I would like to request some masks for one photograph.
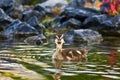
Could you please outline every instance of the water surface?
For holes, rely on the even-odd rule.
[[[62,62],[61,64],[61,68],[57,69],[54,66],[51,59],[52,54],[55,52],[55,45],[53,42],[55,41],[52,41],[43,45],[32,45],[26,44],[22,42],[16,41],[15,42],[3,41],[1,39],[0,46],[0,80],[120,80],[120,40],[119,38],[109,37],[105,37],[104,41],[99,44],[95,45],[86,45],[87,49],[88,47],[89,52],[87,56],[87,61],[85,62]],[[63,48],[68,47],[73,47],[81,48],[81,44],[74,44],[70,45],[68,44],[64,44]]]

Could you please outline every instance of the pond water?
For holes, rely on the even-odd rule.
[[[16,42],[18,41],[11,43],[12,42],[2,41],[1,39],[0,46],[0,80],[120,80],[120,39],[118,38],[109,37],[105,37],[103,42],[99,43],[101,44],[93,45],[87,45],[87,48],[89,48],[89,51],[87,55],[87,60],[88,61],[79,63],[77,62],[62,62],[62,67],[58,69],[55,68],[53,63],[52,62],[51,57],[52,55],[55,51],[55,45],[53,40],[49,40],[52,42],[41,45],[32,45],[26,44],[22,42]],[[80,48],[81,46],[82,45],[71,44],[73,45],[65,44],[64,44],[63,48],[68,47],[75,47]]]

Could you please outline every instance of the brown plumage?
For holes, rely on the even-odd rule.
[[[86,58],[87,50],[83,48],[83,49],[69,48],[62,49],[62,46],[64,42],[63,37],[63,35],[56,35],[55,44],[56,42],[56,52],[53,54],[52,59],[55,60],[59,60],[72,61],[86,61]]]

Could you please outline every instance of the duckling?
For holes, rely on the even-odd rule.
[[[56,51],[52,56],[52,60],[56,60],[69,61],[86,61],[86,56],[88,51],[86,50],[88,49],[83,48],[83,49],[69,48],[62,49],[63,44],[64,42],[63,35],[59,34],[60,35],[56,35],[55,44],[56,42]]]

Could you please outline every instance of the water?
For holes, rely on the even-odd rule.
[[[56,62],[62,67],[57,69],[53,66],[56,65],[52,63],[51,57],[52,55],[55,51],[55,44],[53,43],[49,43],[42,45],[39,46],[35,45],[29,45],[22,42],[19,42],[9,43],[9,45],[7,41],[1,41],[0,44],[1,44],[0,49],[0,80],[120,80],[120,39],[118,38],[109,37],[105,37],[104,41],[100,44],[96,45],[88,45],[87,48],[89,48],[89,52],[87,56],[87,61],[85,62]],[[64,47],[81,47],[77,45],[71,45],[65,44]]]

